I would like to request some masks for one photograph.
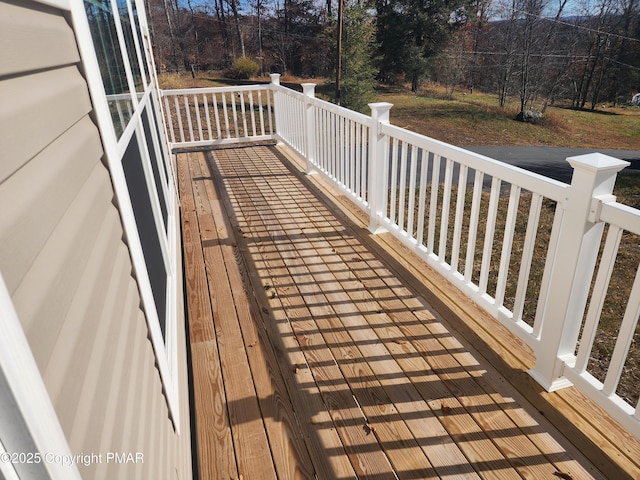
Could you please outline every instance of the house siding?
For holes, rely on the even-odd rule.
[[[72,453],[103,454],[102,462],[78,466],[83,478],[123,478],[192,479],[186,350],[181,283],[178,287],[178,372],[171,372],[178,384],[180,429],[177,433],[167,401],[138,288],[110,174],[105,161],[99,132],[92,118],[92,106],[68,13],[30,1],[0,2],[0,112],[0,269]],[[143,464],[106,463],[106,452],[142,453]],[[180,268],[174,278],[181,282]]]

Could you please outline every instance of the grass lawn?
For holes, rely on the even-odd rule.
[[[498,106],[496,96],[481,93],[467,94],[463,92],[455,93],[453,99],[446,99],[436,90],[427,90],[432,96],[411,94],[405,90],[380,88],[380,100],[395,104],[391,111],[391,123],[458,146],[484,145],[489,146],[515,145],[520,146],[528,145],[640,150],[640,108],[628,107],[607,108],[594,111],[572,109],[564,107],[548,107],[542,124],[532,125],[513,120],[519,110],[517,101],[513,100],[503,109]]]

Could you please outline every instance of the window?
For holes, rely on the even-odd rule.
[[[136,92],[143,92],[144,90],[143,80],[137,53],[134,37],[134,27],[131,22],[126,0],[118,0],[117,5],[125,43],[130,67]]]
[[[131,118],[134,109],[129,89],[124,60],[120,46],[113,12],[109,0],[85,0],[85,9],[94,45],[115,131],[118,138],[120,138]]]
[[[158,318],[163,336],[166,340],[166,327],[167,283],[168,273],[166,267],[160,238],[156,227],[154,211],[152,205],[153,193],[148,189],[143,160],[138,143],[138,139],[135,133],[131,139],[122,159],[122,163],[140,240],[153,295]]]
[[[165,170],[157,154],[154,144],[154,133],[151,126],[151,117],[149,115],[149,108],[146,108],[143,113],[142,117],[145,135],[150,158],[152,170],[161,210],[165,228],[167,227],[168,213],[165,195],[165,186],[168,181]]]
[[[141,27],[147,25],[143,10],[136,7],[134,0],[84,0],[77,8],[86,14],[88,28],[78,39],[83,57],[87,56],[87,75],[94,102],[95,111],[124,226],[158,367],[176,429],[179,429],[177,378],[177,334],[176,313],[179,279],[176,275],[178,260],[177,228],[173,185],[171,181],[168,154],[157,121],[159,117],[155,110],[158,106],[151,77],[153,72],[148,63],[150,52],[145,52],[147,38],[141,34]]]

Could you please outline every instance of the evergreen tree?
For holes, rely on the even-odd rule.
[[[446,44],[454,29],[467,23],[469,7],[477,2],[473,0],[376,0],[377,18],[377,37],[379,45],[379,67],[382,78],[390,81],[403,76],[411,81],[413,91],[417,91],[428,66],[427,59],[438,53]]]
[[[346,107],[359,112],[368,113],[367,104],[372,102],[375,97],[374,87],[375,77],[375,71],[372,58],[375,52],[375,32],[374,19],[371,12],[364,3],[357,0],[345,4],[343,23],[342,68],[341,104]]]

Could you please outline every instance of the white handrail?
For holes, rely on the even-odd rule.
[[[230,144],[245,141],[255,141],[270,140],[274,138],[273,123],[273,108],[272,91],[269,85],[249,85],[234,87],[218,87],[191,89],[164,90],[159,93],[164,99],[165,124],[167,125],[170,147],[201,147],[219,144]]]
[[[271,88],[269,84],[254,84],[252,85],[244,85],[221,87],[200,87],[196,89],[192,88],[182,89],[174,89],[162,90],[162,94],[168,96],[179,95],[192,95],[196,91],[201,94],[220,93],[228,93],[261,91],[267,91]]]
[[[163,91],[171,146],[197,146],[253,140],[272,139],[286,144],[306,159],[307,173],[318,173],[351,198],[370,218],[370,232],[388,231],[535,350],[536,364],[530,374],[549,391],[574,383],[635,435],[640,436],[640,411],[615,393],[640,313],[640,272],[634,282],[606,378],[600,383],[586,369],[600,319],[602,306],[623,230],[640,235],[640,211],[617,203],[611,194],[617,172],[628,163],[598,154],[568,159],[574,169],[572,184],[566,184],[389,124],[390,103],[371,104],[372,116],[367,116],[315,98],[313,84],[303,84],[303,94],[279,85],[279,75],[273,74],[271,85],[263,85]],[[533,262],[544,263],[542,278],[531,279]],[[599,252],[605,224],[611,225],[604,250]],[[540,224],[544,214],[553,219],[553,226]],[[598,291],[589,296],[592,279]]]
[[[305,157],[308,171],[318,171],[336,186],[354,197],[355,203],[371,216],[371,232],[389,231],[534,349],[538,362],[530,374],[550,391],[568,385],[572,381],[636,435],[640,436],[640,412],[614,393],[629,347],[629,337],[636,327],[635,295],[640,295],[640,286],[634,290],[621,332],[628,337],[619,341],[614,352],[615,367],[604,386],[586,372],[572,370],[573,358],[600,242],[602,222],[617,222],[629,231],[640,231],[640,212],[611,202],[611,192],[616,173],[627,163],[602,156],[587,156],[570,159],[575,170],[573,183],[568,185],[389,124],[389,104],[373,104],[371,118],[314,98],[312,85],[306,86],[306,95],[285,89],[274,81],[276,119],[294,118],[305,120],[278,130],[278,137]],[[543,249],[545,269],[537,291],[536,315],[533,321],[524,319],[532,263],[541,253],[536,249],[539,233],[541,212],[545,209],[555,210],[548,248]],[[352,125],[358,125],[366,135],[366,156],[349,155],[355,145]],[[506,286],[509,276],[516,287],[510,307],[506,306]],[[513,249],[515,228],[524,228],[524,238],[518,252]],[[353,192],[349,176],[360,171],[361,192]],[[288,113],[282,118],[278,113],[281,106]],[[475,263],[479,253],[483,260],[478,268]],[[496,242],[503,246],[494,254]],[[593,218],[595,209],[603,218]],[[592,229],[594,221],[601,227]]]

